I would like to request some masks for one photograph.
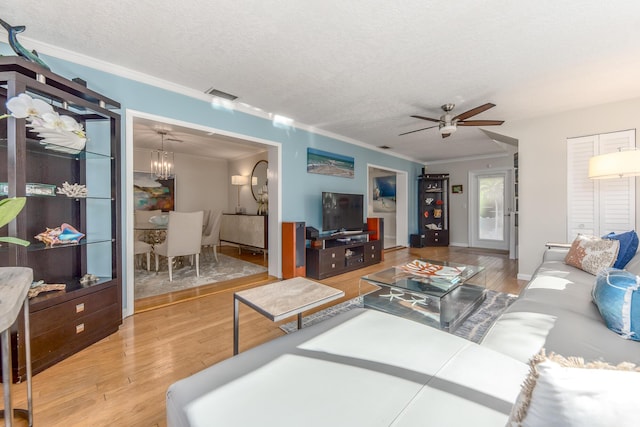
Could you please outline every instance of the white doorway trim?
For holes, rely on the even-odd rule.
[[[123,318],[134,314],[134,244],[133,191],[133,172],[134,166],[133,155],[134,151],[133,142],[133,124],[134,118],[142,118],[172,125],[190,128],[245,140],[269,146],[268,153],[269,168],[268,187],[269,196],[268,243],[269,256],[268,261],[268,274],[275,277],[280,277],[282,269],[281,258],[281,239],[278,225],[282,223],[282,201],[281,197],[282,185],[281,181],[282,171],[282,148],[281,143],[215,128],[187,122],[134,110],[129,109],[125,110],[125,140],[124,147],[125,161],[123,165],[124,181],[121,186],[123,201],[121,209],[122,234],[121,238],[123,251],[121,263],[122,267],[124,294]]]
[[[367,164],[367,212],[369,212],[368,202],[372,194],[371,181],[369,174],[370,168],[374,168],[379,170],[388,171],[396,174],[396,234],[396,246],[409,247],[408,236],[408,207],[409,203],[408,192],[408,174],[406,171],[393,169],[388,167],[372,164]]]
[[[468,176],[469,200],[469,247],[504,250],[509,250],[510,236],[512,232],[511,227],[510,214],[512,211],[512,198],[511,193],[513,177],[511,168],[497,168],[493,169],[489,169],[470,171]],[[478,183],[480,177],[491,176],[499,175],[504,176],[504,208],[502,214],[504,219],[503,223],[504,231],[502,240],[482,239],[479,236],[479,192]]]

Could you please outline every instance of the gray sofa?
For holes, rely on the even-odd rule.
[[[589,295],[596,277],[563,263],[566,250],[550,249],[545,254],[543,262],[522,295],[495,323],[480,345],[412,321],[372,310],[356,309],[269,342],[221,362],[170,386],[166,398],[168,426],[415,426],[419,425],[474,426],[504,426],[528,370],[527,361],[543,347],[566,356],[579,356],[616,363],[624,360],[640,364],[640,343],[626,340],[607,329]],[[640,256],[636,256],[628,268],[640,270]]]
[[[600,360],[615,364],[625,361],[640,365],[640,342],[624,339],[607,328],[596,306],[592,301],[591,293],[596,277],[579,269],[565,264],[564,259],[569,247],[555,245],[551,245],[544,253],[543,261],[518,299],[497,320],[482,340],[482,345],[525,362],[541,348],[566,356],[579,356],[587,360]],[[640,276],[640,252],[626,265],[625,269]]]

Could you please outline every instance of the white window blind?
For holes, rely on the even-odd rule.
[[[612,232],[622,232],[635,229],[635,178],[622,178],[598,180],[589,180],[588,175],[588,164],[589,158],[595,155],[604,154],[616,151],[621,148],[635,147],[635,130],[624,131],[567,139],[567,193],[568,207],[567,242],[573,241],[578,233],[600,236]]]

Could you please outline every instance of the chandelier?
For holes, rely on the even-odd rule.
[[[158,179],[168,179],[173,177],[174,157],[174,153],[169,151],[164,151],[164,136],[168,133],[164,131],[157,131],[161,136],[161,146],[160,150],[151,150],[151,174]]]

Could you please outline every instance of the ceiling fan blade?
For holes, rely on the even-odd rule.
[[[442,136],[442,138],[446,138],[450,136],[452,134],[448,133],[441,134]]]
[[[459,126],[487,126],[500,125],[504,123],[504,121],[498,120],[468,120],[466,121],[461,121],[457,122],[458,127]]]
[[[430,121],[439,123],[442,120],[416,115],[412,115],[411,117],[420,119]]]
[[[491,103],[486,103],[486,104],[479,106],[458,115],[453,118],[453,120],[456,120],[461,121],[483,112],[491,108],[495,107],[495,104]]]
[[[415,130],[407,132],[398,135],[401,136],[417,132],[429,129],[436,127],[438,127],[438,125],[434,125],[436,126],[432,126]]]

